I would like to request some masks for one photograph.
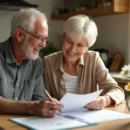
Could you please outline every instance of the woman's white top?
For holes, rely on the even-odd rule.
[[[77,94],[78,92],[78,87],[79,85],[78,80],[78,76],[73,76],[66,73],[64,73],[65,84],[66,90],[66,91],[70,93],[74,93]]]

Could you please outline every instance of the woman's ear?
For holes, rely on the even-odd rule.
[[[21,28],[16,28],[15,32],[15,36],[18,41],[20,42],[24,39],[24,35],[23,30],[19,29]]]

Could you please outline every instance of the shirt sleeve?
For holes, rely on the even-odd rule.
[[[43,80],[43,66],[42,61],[40,58],[36,66],[37,71],[36,78],[36,82],[34,91],[33,95],[32,100],[41,100],[45,98],[46,97],[45,92],[44,93],[45,88]]]
[[[43,77],[45,85],[45,87],[51,96],[53,96],[51,91],[52,91],[50,87],[49,77],[48,74],[47,70],[48,70],[46,62],[47,64],[47,62],[45,58],[43,58]]]
[[[100,87],[101,88],[107,91],[103,93],[106,93],[104,94],[109,96],[115,101],[115,105],[119,104],[124,101],[125,95],[124,97],[124,92],[122,88],[118,86],[117,82],[113,79],[109,73],[108,69],[106,68],[102,60],[99,55],[99,53],[97,53],[96,64],[97,64],[96,67],[96,78],[98,83]]]

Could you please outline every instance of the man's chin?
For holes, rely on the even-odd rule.
[[[28,57],[28,59],[35,60],[38,58],[38,55],[32,55]]]
[[[36,57],[32,57],[32,60],[36,60],[38,57],[37,55]]]

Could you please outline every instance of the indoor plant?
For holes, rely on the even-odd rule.
[[[121,68],[121,72],[120,73],[123,79],[124,78],[130,78],[130,63],[129,65],[125,65]],[[130,110],[130,82],[128,82],[126,86],[125,84],[125,91],[127,91],[127,93],[126,104],[129,110]]]
[[[125,87],[126,92],[127,90],[128,96],[126,99],[126,104],[129,110],[130,110],[130,82],[128,82],[128,83]]]

